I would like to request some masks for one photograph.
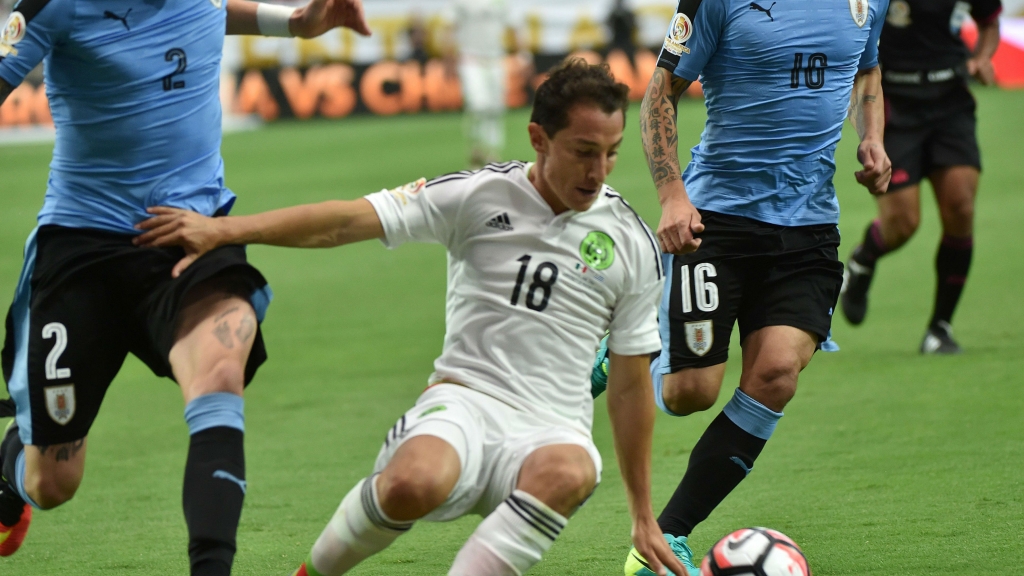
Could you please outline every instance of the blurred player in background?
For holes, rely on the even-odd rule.
[[[181,250],[137,248],[132,243],[135,227],[154,203],[192,209],[208,215],[227,214],[236,198],[224,185],[219,87],[225,33],[314,37],[342,24],[369,35],[360,0],[314,0],[300,10],[236,0],[169,0],[160,2],[56,0],[21,0],[0,35],[0,103],[43,60],[48,96],[57,136],[44,203],[25,249],[25,262],[8,317],[1,365],[11,398],[0,403],[0,417],[15,416],[0,444],[0,556],[11,556],[24,541],[34,508],[51,509],[74,497],[84,474],[87,436],[109,386],[129,352],[144,361],[156,375],[175,379],[182,391],[190,437],[183,492],[192,575],[225,576],[230,573],[236,549],[236,532],[246,490],[243,390],[266,357],[259,323],[271,296],[262,275],[247,262],[243,247],[227,246],[209,254],[184,276],[170,277]]]
[[[469,145],[469,166],[478,168],[488,163],[500,160],[505,141],[506,77],[506,34],[511,30],[515,51],[519,49],[517,32],[514,26],[507,0],[453,0],[446,9],[445,18],[450,27],[446,45],[446,59],[450,73],[457,71],[461,84],[465,118],[465,130]]]
[[[843,266],[837,255],[839,207],[833,183],[836,149],[847,110],[861,138],[858,155],[865,168],[855,176],[873,195],[885,192],[891,169],[882,144],[884,118],[877,48],[888,0],[793,0],[775,3],[732,0],[680,0],[643,103],[640,122],[643,145],[663,210],[658,233],[665,255],[666,281],[659,317],[664,340],[660,357],[651,365],[657,405],[669,415],[682,416],[712,408],[720,393],[734,324],[738,322],[743,353],[740,387],[694,446],[685,475],[658,520],[666,538],[693,575],[697,573],[687,541],[689,535],[750,472],[796,391],[798,377],[817,349],[828,346],[832,312],[840,293]],[[709,118],[685,172],[680,169],[676,115],[679,97],[700,76]],[[626,559],[626,576],[652,574],[635,549]]]
[[[653,234],[620,195],[603,183],[616,163],[628,106],[628,87],[614,81],[607,68],[572,60],[556,69],[538,90],[528,130],[537,162],[492,164],[479,171],[450,174],[350,201],[332,201],[235,218],[210,218],[188,211],[158,208],[138,243],[185,246],[188,255],[175,269],[176,274],[206,252],[228,245],[254,243],[302,247],[334,246],[377,238],[392,247],[408,242],[440,243],[447,248],[449,266],[444,346],[427,389],[387,435],[371,476],[359,482],[347,495],[296,576],[339,576],[391,544],[418,520],[449,521],[471,513],[485,517],[456,556],[450,576],[520,576],[537,563],[600,481],[601,459],[591,437],[593,407],[588,382],[591,355],[607,329],[612,357],[608,406],[637,548],[648,554],[655,572],[683,569],[662,538],[650,504],[650,458],[654,413],[649,370],[649,355],[660,343],[656,314],[663,281],[660,254]]]
[[[878,259],[904,245],[917,230],[920,220],[920,181],[929,178],[939,207],[943,234],[936,258],[937,284],[934,309],[919,351],[924,354],[956,354],[962,351],[952,334],[951,321],[965,284],[972,259],[974,206],[981,167],[980,154],[976,134],[975,101],[966,84],[971,76],[986,86],[994,83],[992,60],[1000,41],[999,18],[1002,8],[1000,0],[891,0],[879,50],[887,112],[885,146],[894,164],[889,193],[878,198],[878,218],[869,225],[861,244],[855,248],[848,262],[841,303],[844,315],[854,326],[863,323],[867,311],[868,293]],[[961,26],[970,15],[978,24],[979,37],[972,55],[960,37]]]

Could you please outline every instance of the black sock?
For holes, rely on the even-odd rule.
[[[930,324],[933,328],[940,320],[950,324],[954,312],[963,290],[972,259],[973,247],[973,237],[961,238],[945,235],[942,239],[936,258],[937,286],[934,311]]]
[[[675,536],[688,536],[696,525],[705,519],[717,506],[746,476],[753,467],[754,462],[766,444],[766,440],[754,436],[740,428],[723,411],[709,426],[692,451],[687,470],[680,484],[659,518],[658,522],[663,532]]]
[[[207,429],[192,435],[186,467],[183,494],[183,507],[189,534],[189,552],[192,576],[226,576],[230,574],[236,547],[236,535],[245,493],[244,433],[234,428],[222,426]]]
[[[874,267],[878,259],[891,251],[885,244],[881,233],[880,222],[876,219],[867,228],[861,245],[856,248],[852,257],[857,263],[870,268]]]
[[[25,503],[18,494],[14,485],[15,481],[16,461],[18,456],[24,449],[16,428],[5,436],[0,444],[0,458],[2,462],[0,486],[0,524],[10,527],[18,523],[21,517]]]

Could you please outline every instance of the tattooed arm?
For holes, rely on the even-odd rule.
[[[855,173],[857,181],[868,189],[871,194],[876,195],[884,194],[887,190],[892,170],[891,163],[885,151],[883,143],[885,120],[881,81],[882,75],[878,66],[857,72],[851,97],[850,118],[860,137],[861,142],[858,148],[858,160],[863,164],[864,169]]]
[[[9,94],[14,90],[14,87],[10,86],[7,82],[0,78],[0,106],[4,103]]]
[[[663,251],[682,254],[695,251],[700,244],[700,239],[695,239],[693,235],[703,230],[699,214],[689,199],[682,181],[678,154],[677,107],[680,97],[692,82],[675,76],[664,68],[656,67],[642,104],[641,113],[641,134],[644,151],[663,211],[657,233]]]

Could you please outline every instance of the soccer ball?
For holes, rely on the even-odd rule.
[[[703,559],[700,572],[700,576],[810,576],[811,574],[806,558],[795,542],[780,532],[764,528],[748,528],[733,532],[717,542]]]

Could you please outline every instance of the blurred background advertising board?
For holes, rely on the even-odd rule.
[[[222,94],[227,127],[249,127],[254,119],[269,121],[281,118],[343,117],[363,113],[386,115],[458,110],[462,105],[461,85],[450,60],[444,57],[451,38],[448,0],[363,0],[374,36],[365,39],[347,30],[334,30],[313,40],[283,38],[227,37],[224,48]],[[566,56],[574,53],[594,62],[607,61],[616,77],[630,86],[632,99],[641,100],[676,3],[670,0],[619,0],[630,14],[632,33],[627,41],[614,37],[612,19],[617,0],[516,0],[509,3],[509,27],[504,37],[493,40],[505,50],[506,102],[510,108],[528,105],[533,90],[544,78],[543,72]],[[35,71],[0,109],[0,129],[18,127],[18,131],[7,130],[6,139],[45,137],[51,121],[40,70]],[[995,59],[998,82],[1005,87],[1024,87],[1024,0],[1004,0],[1003,42]],[[969,22],[962,32],[970,45],[976,37],[976,30]],[[0,0],[0,16],[5,19],[13,1]],[[700,87],[696,83],[689,95],[700,97]]]

